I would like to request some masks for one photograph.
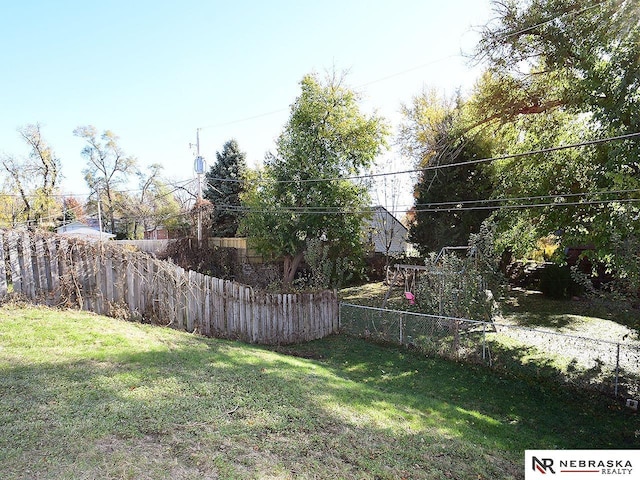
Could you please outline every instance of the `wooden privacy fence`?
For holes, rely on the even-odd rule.
[[[209,247],[215,247],[232,248],[237,250],[237,257],[251,264],[260,264],[264,263],[263,257],[255,250],[247,246],[247,238],[243,237],[233,237],[229,238],[223,237],[210,237],[205,240]],[[127,245],[132,246],[143,252],[159,255],[165,252],[170,244],[173,240],[166,239],[160,240],[154,240],[149,239],[145,240],[115,240],[114,242],[119,245]]]
[[[186,270],[172,263],[164,261],[105,242],[89,242],[45,233],[10,230],[0,232],[0,252],[5,260],[0,262],[0,299],[5,297],[11,290],[33,301],[54,305],[76,306],[95,313],[159,324],[209,336],[237,339],[253,343],[282,344],[318,339],[337,331],[339,313],[336,291],[327,291],[311,294],[269,294],[257,291],[248,286]]]

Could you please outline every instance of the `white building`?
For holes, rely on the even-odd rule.
[[[92,228],[82,222],[74,221],[74,222],[61,226],[56,229],[57,233],[64,236],[72,237],[87,240],[109,240],[115,238],[116,235],[104,232],[101,232],[97,229]]]
[[[366,228],[368,241],[375,253],[380,253],[386,255],[394,255],[406,253],[410,250],[411,246],[408,242],[408,229],[393,215],[385,208],[381,206],[374,206],[373,213]]]

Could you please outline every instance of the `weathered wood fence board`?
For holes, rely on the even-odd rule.
[[[2,261],[0,261],[0,298],[4,296],[8,293],[8,287],[7,280],[5,263],[4,259],[8,257],[5,252],[5,243],[3,236],[0,235],[0,252],[2,252]]]
[[[253,343],[282,344],[318,339],[337,331],[339,311],[336,292],[328,291],[312,294],[270,294],[254,291],[251,287],[189,271],[169,262],[158,260],[142,253],[131,252],[110,242],[97,243],[65,238],[43,232],[11,231],[0,231],[0,301],[11,291],[34,301],[54,305],[70,305],[101,314],[120,316],[127,311],[129,318],[211,336],[237,339]]]
[[[22,275],[19,258],[18,249],[18,242],[17,233],[11,232],[6,238],[8,245],[8,251],[10,263],[10,269],[14,291],[22,292]]]

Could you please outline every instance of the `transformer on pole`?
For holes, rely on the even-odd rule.
[[[200,154],[200,148],[199,135],[200,127],[196,131],[197,138],[196,139],[196,157],[194,161],[194,170],[197,176],[197,180],[198,190],[196,204],[198,218],[197,233],[198,244],[201,245],[202,239],[202,211],[201,207],[202,195],[202,174],[204,174],[206,169],[206,163],[204,158]]]

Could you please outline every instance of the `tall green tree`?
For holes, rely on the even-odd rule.
[[[100,137],[97,130],[93,125],[77,127],[74,131],[74,135],[85,141],[85,146],[81,151],[88,164],[83,171],[87,183],[96,199],[100,199],[103,211],[108,221],[108,228],[111,233],[116,233],[116,220],[119,209],[122,210],[124,197],[118,193],[118,187],[124,184],[129,180],[129,176],[136,173],[136,162],[135,158],[126,154],[118,143],[119,137],[111,131],[105,130]]]
[[[526,145],[535,149],[558,145],[544,141],[582,140],[640,133],[640,3],[630,0],[591,1],[567,0],[537,0],[530,2],[508,0],[493,3],[497,18],[484,28],[476,57],[487,62],[488,69],[473,99],[479,124],[493,124],[495,129],[505,128],[514,134],[510,152]],[[638,205],[640,182],[640,142],[636,139],[614,141],[561,154],[538,156],[536,166],[521,176],[513,174],[536,159],[504,163],[498,175],[518,192],[535,191],[546,194],[586,194],[578,198],[583,204],[575,209],[540,208],[526,220],[520,215],[521,224],[535,225],[534,232],[538,234],[555,224],[566,246],[588,243],[594,245],[596,257],[624,276],[639,278],[640,260],[637,254],[640,211]],[[535,188],[534,178],[547,188],[543,191]]]
[[[242,221],[242,229],[251,239],[256,248],[264,254],[284,260],[284,282],[289,284],[293,280],[310,241],[321,240],[326,241],[333,257],[358,255],[362,247],[361,237],[362,233],[363,211],[368,205],[367,188],[346,178],[369,166],[384,146],[387,128],[382,118],[362,113],[358,105],[358,95],[342,83],[342,78],[331,77],[323,82],[315,75],[306,75],[301,82],[301,93],[292,106],[290,117],[276,143],[276,153],[267,155],[262,176],[257,182],[249,181],[246,185],[254,185],[242,198],[247,212]]]
[[[409,238],[424,256],[445,246],[467,245],[470,235],[478,232],[483,221],[491,212],[485,209],[469,210],[464,202],[488,198],[492,193],[491,179],[484,165],[465,163],[490,156],[490,144],[480,133],[469,131],[464,114],[464,105],[461,98],[449,100],[443,98],[433,91],[426,91],[414,98],[411,104],[402,108],[403,120],[400,131],[400,142],[403,152],[414,159],[416,166],[423,169],[414,190],[415,200]],[[443,203],[447,206],[433,205]]]
[[[495,19],[481,31],[482,37],[476,52],[477,58],[486,61],[492,74],[498,81],[494,86],[494,92],[485,104],[494,114],[537,113],[559,106],[592,114],[602,123],[602,127],[619,131],[637,131],[640,126],[640,114],[635,107],[640,86],[640,6],[636,0],[538,0],[530,2],[510,0],[494,1]]]
[[[205,174],[206,185],[202,196],[211,202],[213,209],[211,217],[211,235],[218,237],[235,237],[238,229],[240,217],[240,195],[243,190],[243,181],[247,170],[246,161],[246,153],[241,151],[236,140],[232,139],[225,143],[221,152],[216,152],[216,161]]]
[[[564,149],[557,151],[506,158],[491,163],[489,170],[492,176],[494,187],[494,197],[500,200],[501,209],[493,214],[500,233],[497,244],[500,249],[508,248],[518,257],[523,257],[536,248],[537,240],[550,235],[561,235],[563,243],[569,246],[583,245],[594,226],[594,222],[603,206],[590,202],[607,196],[596,196],[591,193],[599,190],[598,180],[600,167],[588,150],[580,149]],[[541,145],[562,145],[578,143],[588,128],[580,117],[558,110],[544,113],[521,117],[515,122],[501,127],[500,132],[503,143],[509,145],[508,152],[516,154],[538,150]],[[521,208],[527,205],[536,205],[528,208]]]

